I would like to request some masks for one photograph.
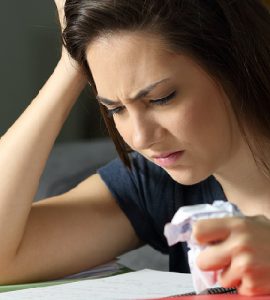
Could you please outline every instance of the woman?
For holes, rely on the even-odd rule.
[[[270,129],[269,72],[270,50],[269,14],[259,1],[196,0],[192,1],[178,0],[163,1],[159,0],[67,0],[65,7],[66,24],[63,34],[65,45],[76,63],[69,58],[65,49],[51,77],[24,113],[2,138],[0,146],[0,167],[6,173],[1,175],[0,204],[0,238],[5,242],[0,249],[0,283],[9,283],[42,280],[56,278],[95,266],[146,243],[170,255],[170,270],[182,272],[188,271],[185,244],[169,248],[163,236],[163,228],[180,206],[201,203],[210,203],[218,199],[227,200],[237,205],[247,217],[198,221],[194,227],[194,236],[200,243],[208,246],[198,258],[198,264],[202,270],[223,270],[218,281],[225,287],[237,286],[239,293],[249,295],[270,293],[269,281],[270,275],[270,158],[269,153]],[[87,80],[91,83],[99,101],[102,113],[123,162],[117,159],[67,193],[32,204],[42,170],[59,130]],[[60,14],[63,0],[56,0]],[[129,157],[127,147],[134,151]]]

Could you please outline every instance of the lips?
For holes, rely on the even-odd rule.
[[[161,158],[165,158],[169,156],[174,153],[176,152],[167,152],[169,153],[165,153],[158,155],[152,156],[152,158],[157,159]]]
[[[182,155],[184,151],[175,151],[177,152],[163,153],[158,155],[152,156],[153,159],[156,164],[162,167],[171,167],[175,165],[177,161]]]

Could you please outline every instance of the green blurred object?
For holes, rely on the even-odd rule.
[[[118,271],[113,271],[103,272],[102,275],[92,275],[88,277],[79,278],[73,279],[62,279],[58,280],[41,282],[33,283],[22,284],[10,285],[6,285],[0,286],[0,294],[2,293],[20,290],[32,288],[36,288],[52,286],[69,283],[75,282],[83,280],[95,279],[104,277],[113,276],[126,273],[128,272],[132,272],[132,270],[124,266],[119,264],[119,268]]]

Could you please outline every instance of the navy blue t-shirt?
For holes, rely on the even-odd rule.
[[[124,166],[120,159],[116,159],[97,171],[130,221],[135,231],[140,239],[163,253],[169,254],[170,267],[170,271],[185,273],[189,271],[187,260],[187,247],[185,243],[179,243],[172,247],[169,247],[163,233],[164,227],[166,223],[170,222],[175,213],[181,206],[206,203],[212,204],[214,200],[227,200],[220,185],[213,176],[197,184],[187,186],[180,184],[175,181],[160,167],[149,161],[135,151],[132,155],[132,166],[131,170]]]

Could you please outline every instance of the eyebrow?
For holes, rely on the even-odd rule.
[[[146,87],[138,92],[134,97],[130,98],[130,100],[137,100],[146,96],[157,86],[160,84],[165,82],[169,80],[169,78],[165,78],[165,79],[160,80]],[[96,98],[100,103],[109,106],[118,105],[122,102],[118,101],[115,101],[105,98],[102,97],[98,95],[97,94]]]

